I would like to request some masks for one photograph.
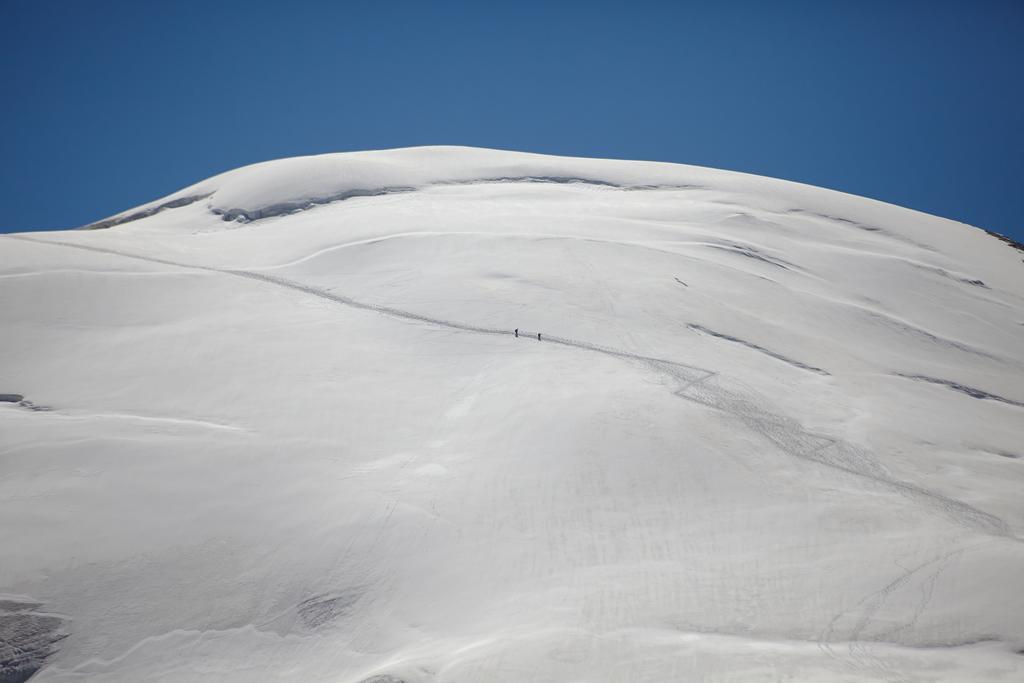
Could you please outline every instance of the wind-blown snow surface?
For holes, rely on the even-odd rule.
[[[877,202],[781,181],[679,165],[570,159],[465,148],[420,148],[273,161],[227,173],[84,231],[12,235],[0,244],[0,439],[0,678],[42,667],[33,680],[308,680],[425,683],[732,680],[1021,680],[1024,664],[1024,271],[1021,253],[975,228]]]

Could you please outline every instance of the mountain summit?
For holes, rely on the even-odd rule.
[[[462,147],[427,147],[282,159],[233,170],[79,230],[0,236],[0,520],[0,680],[275,680],[404,683],[729,680],[1017,680],[1024,672],[1024,269],[1020,252],[976,228],[871,200],[780,180],[677,164],[564,158]]]

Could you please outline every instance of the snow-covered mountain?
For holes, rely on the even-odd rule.
[[[680,165],[563,158],[468,148],[432,147],[278,160],[231,171],[79,231],[0,236],[0,680],[81,681],[305,681],[435,683],[742,680],[1022,680],[1024,660],[1024,253],[976,228],[862,198],[768,178]]]

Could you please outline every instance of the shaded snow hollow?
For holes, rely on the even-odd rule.
[[[1024,450],[1024,268],[1018,250],[970,226],[861,198],[784,181],[681,165],[564,158],[458,147],[429,147],[284,159],[227,172],[78,231],[0,236],[0,520],[0,680],[325,680],[347,683],[431,683],[713,680],[1019,680],[1024,674]]]

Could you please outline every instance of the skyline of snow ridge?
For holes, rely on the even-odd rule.
[[[9,0],[0,4],[0,125],[7,133],[0,141],[0,233],[76,227],[166,194],[202,178],[261,161],[321,153],[451,144],[568,156],[650,160],[699,165],[797,181],[864,196],[974,225],[1024,242],[1024,192],[1024,90],[1015,86],[1024,65],[1024,3],[1014,0],[927,3],[799,2],[557,2],[475,3],[462,0],[422,3],[241,2],[189,3],[87,2]]]

